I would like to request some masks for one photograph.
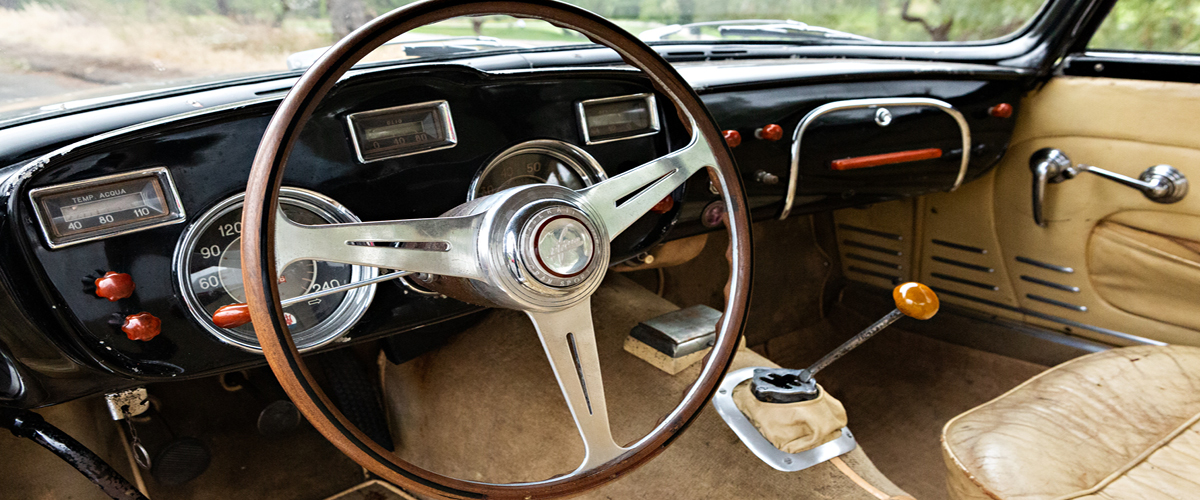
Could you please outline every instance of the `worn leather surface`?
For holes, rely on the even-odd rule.
[[[1067,362],[1043,373],[1002,396],[953,419],[943,428],[943,448],[949,471],[949,491],[954,499],[1143,499],[1194,498],[1200,495],[1200,364],[1200,348],[1181,346],[1141,346],[1104,351]]]
[[[735,387],[732,398],[736,405],[765,438],[777,448],[788,453],[798,453],[815,447],[835,439],[841,435],[840,429],[847,425],[847,416],[843,404],[821,387],[819,396],[814,400],[791,403],[765,403],[754,397],[748,381]]]
[[[1189,235],[1189,229],[1200,224],[1200,217],[1172,214],[1167,217],[1122,218],[1123,224],[1107,219],[1096,226],[1089,242],[1089,274],[1097,293],[1114,306],[1130,313],[1195,330],[1200,330],[1200,314],[1195,314],[1200,306],[1200,240],[1200,230]],[[1179,221],[1174,225],[1163,225],[1167,221]]]

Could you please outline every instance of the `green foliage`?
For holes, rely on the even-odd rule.
[[[1119,0],[1089,44],[1088,49],[1108,49],[1112,50],[1196,53],[1200,52],[1200,0]]]
[[[741,19],[790,19],[850,32],[887,41],[928,41],[938,38],[953,41],[982,40],[998,37],[1016,31],[1034,15],[1045,0],[846,0],[567,0],[574,4],[614,20],[652,22],[668,24],[698,21]],[[218,15],[244,22],[261,22],[279,25],[283,19],[321,19],[327,16],[326,0],[7,0],[18,2],[36,1],[69,9],[115,16],[133,16],[146,19],[172,15],[196,16]],[[1194,46],[1200,38],[1200,27],[1196,23],[1199,0],[1120,0],[1114,14],[1118,28],[1103,33],[1102,41],[1109,46],[1151,49],[1181,45]],[[361,0],[369,14],[378,15],[415,0]]]

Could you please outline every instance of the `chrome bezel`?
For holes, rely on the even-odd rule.
[[[452,148],[457,145],[457,137],[448,103],[444,100],[438,100],[353,113],[346,117],[346,122],[357,159],[361,163],[368,163]],[[392,113],[407,112],[421,109],[432,109],[440,118],[445,137],[440,141],[434,142],[424,145],[420,149],[366,159],[361,148],[356,126],[354,120]]]
[[[256,340],[245,339],[242,334],[215,326],[193,291],[188,272],[193,247],[198,239],[217,218],[243,207],[244,193],[223,200],[207,211],[186,228],[176,247],[173,260],[173,269],[183,302],[194,319],[207,331],[223,343],[254,353],[261,353],[261,347]],[[376,285],[369,285],[345,292],[345,297],[333,314],[317,325],[293,337],[298,350],[302,352],[322,347],[342,337],[365,313],[374,296]],[[362,222],[359,218],[338,202],[316,192],[297,188],[284,187],[280,189],[281,203],[285,203],[312,211],[330,223],[345,223]],[[378,268],[353,265],[351,269],[352,281],[361,281],[378,276]]]
[[[661,130],[661,125],[654,93],[641,93],[631,95],[583,100],[576,103],[577,116],[585,144],[590,145],[601,144],[649,136],[656,134]],[[635,132],[629,135],[592,140],[588,131],[587,116],[588,118],[586,107],[590,105],[635,100],[645,100],[650,114],[650,129],[642,132]]]
[[[496,156],[482,169],[473,178],[469,187],[467,201],[471,201],[481,196],[478,191],[480,182],[504,161],[510,158],[521,154],[538,153],[548,155],[560,160],[578,174],[587,187],[608,179],[607,174],[597,160],[580,147],[563,141],[547,139],[539,139],[520,143],[503,151]]]
[[[56,249],[78,244],[185,222],[186,213],[170,173],[166,167],[155,167],[147,169],[32,189],[29,193],[29,197],[40,226],[41,231],[49,248]],[[135,221],[109,228],[98,228],[74,235],[56,239],[51,229],[53,218],[42,209],[39,199],[48,196],[104,184],[131,180],[152,177],[157,179],[163,192],[168,213],[161,217],[153,220]]]

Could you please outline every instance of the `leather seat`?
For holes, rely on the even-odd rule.
[[[1141,346],[1110,350],[1081,357],[1048,370],[994,400],[969,411],[948,422],[943,431],[942,444],[947,465],[950,494],[954,499],[1167,499],[1200,498],[1200,348],[1179,346]]]

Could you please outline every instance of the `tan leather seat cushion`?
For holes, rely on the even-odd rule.
[[[1097,353],[1064,363],[1043,373],[994,400],[954,418],[944,427],[942,442],[949,473],[949,490],[954,499],[1159,499],[1200,498],[1200,354],[1200,348],[1180,346],[1138,346]]]

